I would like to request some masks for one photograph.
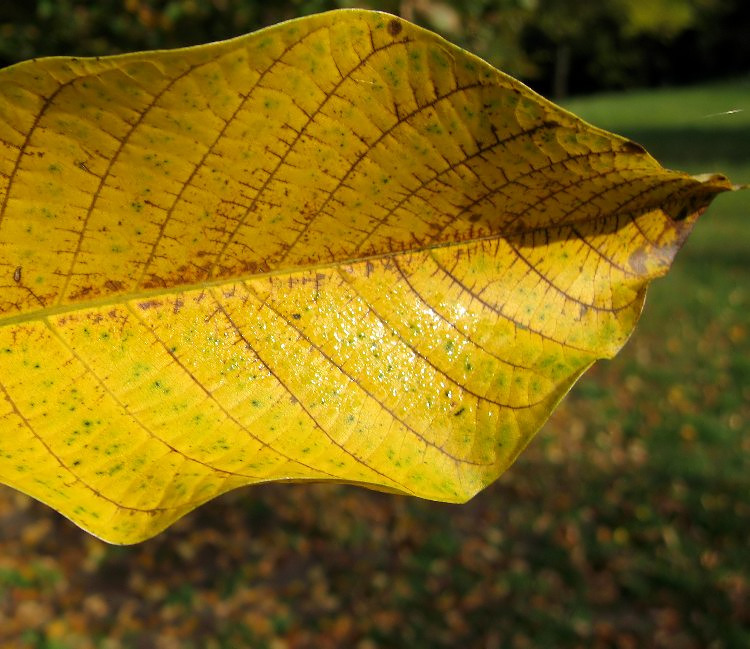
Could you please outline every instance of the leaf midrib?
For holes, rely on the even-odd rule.
[[[533,228],[520,228],[512,233],[502,234],[496,233],[483,236],[424,245],[404,250],[389,251],[347,259],[289,267],[254,273],[224,276],[216,279],[118,294],[112,294],[83,302],[60,304],[0,318],[0,327],[42,320],[54,316],[101,307],[121,305],[132,301],[143,300],[200,290],[236,283],[309,271],[335,269],[344,266],[453,247],[459,247],[487,241],[505,240],[556,228],[564,227],[573,229],[583,224],[589,224],[618,217],[618,213],[608,213],[599,216],[573,220],[556,225],[546,225]]]

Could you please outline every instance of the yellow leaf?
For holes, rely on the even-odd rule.
[[[353,10],[302,18],[233,40],[188,49],[93,59],[50,58],[0,70],[0,480],[54,507],[85,529],[113,543],[132,543],[150,537],[198,505],[230,489],[267,480],[332,480],[444,501],[465,502],[507,469],[577,378],[598,358],[610,357],[622,346],[638,318],[648,281],[664,274],[697,217],[715,194],[732,187],[722,176],[696,178],[663,169],[636,144],[588,125],[473,56],[422,29],[383,13]]]

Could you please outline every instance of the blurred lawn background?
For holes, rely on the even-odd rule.
[[[0,647],[78,648],[339,648],[586,648],[743,649],[750,644],[750,195],[741,193],[720,196],[697,226],[669,275],[652,286],[643,317],[629,344],[614,361],[598,364],[584,377],[511,470],[466,506],[443,505],[332,485],[268,485],[230,493],[195,512],[153,540],[134,547],[112,547],[90,537],[47,508],[6,488],[0,488]],[[693,172],[725,172],[736,182],[750,183],[750,79],[735,69],[733,78],[680,87],[605,93],[564,101],[565,106],[591,122],[637,140],[666,166]],[[102,54],[135,43],[143,47],[180,44],[153,33],[148,12],[212,6],[219,13],[245,5],[250,21],[277,14],[259,3],[204,0],[183,3],[125,0],[40,2],[0,4],[0,54],[6,63],[40,53]],[[35,48],[33,32],[53,14],[69,10],[71,35],[85,11],[111,10],[110,31],[83,30],[75,48],[48,31],[54,50]],[[419,13],[436,7],[451,19],[454,5],[416,2],[381,8]],[[113,45],[112,31],[119,21],[141,36]],[[541,89],[555,87],[554,64],[547,74],[526,79]],[[326,8],[325,3],[281,3],[286,11]],[[673,6],[707,7],[712,2],[670,0]],[[572,74],[566,84],[576,90],[592,90]],[[508,11],[530,4],[496,2]],[[525,54],[529,63],[540,58],[538,50]],[[466,2],[467,9],[492,2]]]

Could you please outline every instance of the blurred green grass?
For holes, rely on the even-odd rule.
[[[619,498],[627,498],[655,528],[659,527],[670,552],[658,561],[660,543],[631,549],[635,565],[642,565],[644,597],[652,599],[668,585],[669,599],[683,607],[685,618],[684,639],[673,646],[750,647],[750,604],[747,587],[750,564],[747,542],[750,531],[750,210],[749,190],[720,196],[699,221],[667,277],[651,285],[643,316],[628,346],[615,361],[601,364],[582,380],[565,405],[565,412],[589,415],[587,428],[596,427],[595,440],[614,428],[641,450],[643,462],[637,474],[630,477]],[[690,88],[603,95],[569,102],[566,107],[590,122],[641,142],[663,165],[693,173],[722,172],[737,184],[750,183],[750,78]],[[724,582],[730,574],[741,582],[741,610],[732,615]],[[729,608],[714,610],[699,623],[695,603],[722,602]],[[561,433],[561,419],[553,419],[542,437]],[[615,485],[623,476],[611,476]]]
[[[195,647],[272,649],[321,648],[453,648],[738,649],[750,646],[750,322],[750,191],[720,196],[702,218],[668,276],[652,285],[641,324],[616,360],[597,364],[578,384],[520,459],[498,482],[464,506],[451,506],[334,485],[267,485],[230,493],[193,513],[155,539],[134,547],[116,548],[85,535],[54,512],[7,489],[0,491],[0,647],[30,646],[41,649]],[[637,140],[666,165],[692,172],[725,172],[736,182],[750,182],[750,80],[683,89],[608,95],[571,101],[567,106],[591,122]]]
[[[747,332],[750,308],[750,190],[719,196],[699,222],[667,277],[654,283],[650,289],[646,307],[631,344],[618,362],[624,372],[637,372],[641,380],[668,396],[669,389],[686,391],[684,398],[694,404],[686,420],[680,411],[666,413],[674,427],[680,422],[698,425],[699,441],[683,459],[699,465],[698,455],[716,464],[704,470],[718,478],[733,466],[749,475],[750,455],[737,452],[738,444],[747,443],[747,408],[750,395],[750,343]],[[692,173],[723,172],[737,184],[750,183],[750,79],[689,88],[602,96],[570,102],[568,108],[591,122],[640,141],[663,165]],[[651,431],[654,445],[663,436]],[[650,362],[638,362],[639,354]],[[702,398],[708,391],[712,396],[707,400]]]

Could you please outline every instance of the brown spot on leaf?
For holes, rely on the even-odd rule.
[[[139,308],[143,310],[147,310],[149,309],[158,307],[162,305],[162,302],[159,300],[151,300],[138,303]]]
[[[694,214],[697,218],[705,211],[715,194],[713,191],[707,191],[703,188],[699,188],[693,195],[671,203],[666,204],[663,208],[665,212],[670,218],[675,223],[683,221]]]
[[[681,221],[685,219],[690,213],[690,209],[689,209],[688,205],[683,205],[681,209],[674,214],[670,214],[671,218],[676,221]]]
[[[402,26],[399,20],[393,19],[388,23],[387,28],[388,33],[392,36],[397,36],[402,30]]]
[[[646,152],[645,148],[641,145],[633,141],[626,141],[622,143],[622,152],[632,154],[645,154]]]
[[[94,287],[90,286],[84,286],[86,287],[81,287],[78,291],[70,295],[70,299],[73,301],[79,300],[90,295],[94,291]]]
[[[144,288],[168,288],[169,285],[165,279],[155,274],[151,274],[149,280],[144,282],[143,285]]]
[[[104,287],[113,292],[122,290],[124,287],[124,283],[120,281],[110,280],[105,281]]]
[[[18,266],[15,270],[13,276],[15,283],[20,283],[21,279],[21,275],[22,267]]]

